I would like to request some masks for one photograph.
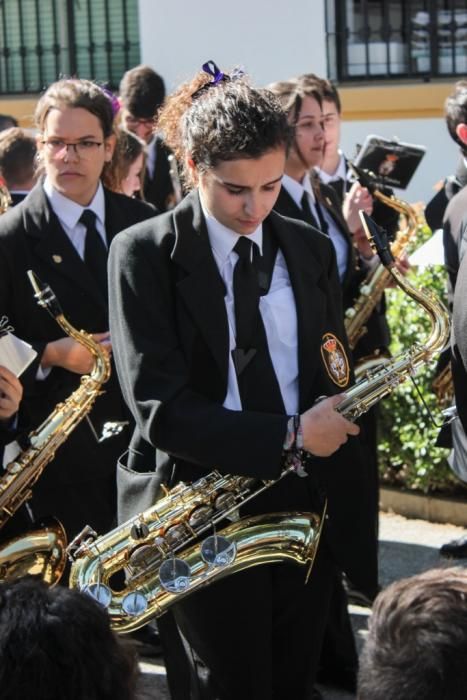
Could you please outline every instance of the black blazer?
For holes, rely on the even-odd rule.
[[[463,251],[467,243],[467,188],[465,185],[450,201],[446,209],[443,221],[443,240],[445,264],[448,275],[448,300],[451,308],[452,305],[460,262],[460,258],[459,251],[462,245]]]
[[[23,401],[31,426],[35,428],[49,415],[58,402],[65,400],[79,384],[80,376],[55,366],[44,381],[36,381],[36,374],[45,345],[65,335],[59,326],[36,302],[26,272],[31,269],[54,290],[67,319],[77,328],[92,332],[102,332],[108,330],[108,305],[96,283],[61,227],[49,204],[42,185],[38,184],[24,201],[0,217],[0,307],[7,316],[17,335],[33,345],[39,355],[21,378],[25,389]],[[41,478],[41,482],[49,478],[70,484],[84,482],[112,473],[118,455],[126,446],[126,438],[113,438],[98,445],[88,423],[84,419],[60,448],[52,464],[48,466]],[[109,243],[117,232],[131,224],[152,216],[154,210],[146,204],[105,190],[107,236]],[[114,372],[89,415],[98,434],[106,420],[120,420],[128,418]]]
[[[224,409],[222,405],[226,393],[228,372],[228,326],[224,300],[224,289],[210,246],[196,190],[183,200],[175,210],[123,232],[112,243],[109,262],[110,280],[110,321],[115,357],[123,394],[135,418],[137,426],[130,447],[127,472],[136,484],[139,473],[155,469],[155,479],[172,485],[182,479],[192,480],[216,467],[222,473],[244,474],[274,480],[280,473],[287,416]],[[359,440],[352,439],[331,459],[315,459],[311,477],[302,480],[295,477],[286,478],[252,503],[253,511],[312,510],[325,492],[329,500],[328,538],[343,567],[366,591],[376,585],[376,557],[368,497],[367,474],[359,458]],[[318,396],[342,391],[329,377],[320,354],[324,333],[333,333],[345,345],[340,294],[333,246],[323,234],[309,235],[309,226],[272,213],[268,219],[287,262],[296,302],[298,325],[299,399],[301,412],[312,405]],[[129,478],[128,494],[135,498],[134,513],[141,509]]]
[[[352,235],[349,230],[342,214],[341,204],[335,191],[332,187],[319,182],[320,196],[319,201],[327,210],[334,220],[348,246],[347,267],[341,283],[342,287],[343,305],[344,310],[352,306],[358,294],[359,286],[365,277],[367,272],[359,264],[352,241]],[[367,333],[361,338],[353,352],[354,360],[369,355],[377,348],[386,348],[389,343],[389,332],[387,322],[384,315],[385,309],[384,299],[373,312],[367,323]],[[302,209],[297,205],[286,189],[282,187],[274,209],[281,214],[295,219],[304,220]],[[309,231],[317,231],[312,226]]]
[[[155,143],[156,156],[153,176],[151,177],[147,169],[146,170],[144,182],[144,196],[146,201],[156,206],[158,212],[164,212],[173,206],[174,191],[170,173],[170,167],[168,159],[169,151],[165,146],[159,136],[156,136]]]

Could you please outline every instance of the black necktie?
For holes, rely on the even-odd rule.
[[[84,252],[84,261],[105,297],[107,298],[108,287],[107,278],[107,249],[103,240],[96,227],[96,215],[91,209],[86,209],[81,214],[80,221],[86,228],[86,234]]]
[[[243,409],[255,411],[267,411],[273,413],[284,413],[284,407],[280,389],[268,349],[267,338],[259,308],[260,293],[267,290],[260,289],[257,266],[255,262],[260,263],[258,246],[245,236],[241,236],[234,248],[239,257],[233,272],[233,283],[236,330],[236,348],[231,352],[237,375],[237,380]],[[277,247],[273,251],[274,259],[269,260],[271,269],[262,273],[269,286],[272,275]]]
[[[346,181],[340,177],[328,182],[327,184],[334,189],[339,199],[340,204],[342,205],[346,192]]]
[[[319,221],[319,225],[318,227],[320,231],[328,235],[328,231],[329,227],[327,222],[325,219],[322,206],[321,205],[316,198],[315,203],[315,208],[318,215]]]
[[[310,205],[308,195],[306,191],[304,191],[301,200],[301,207],[303,215],[305,221],[313,226],[318,229],[320,228],[319,224],[313,214]]]

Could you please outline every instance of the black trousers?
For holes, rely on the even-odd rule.
[[[178,603],[174,608],[175,617],[181,632],[204,667],[198,678],[198,687],[192,696],[208,700],[272,700],[306,700],[310,695],[317,669],[335,573],[335,566],[327,550],[326,543],[322,541],[308,583],[305,583],[305,568],[294,564],[261,565],[226,578]]]

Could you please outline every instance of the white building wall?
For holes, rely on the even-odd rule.
[[[326,74],[325,23],[323,0],[289,0],[285,3],[275,3],[270,0],[238,0],[226,2],[219,0],[139,0],[140,41],[142,62],[150,65],[165,78],[168,90],[172,89],[182,81],[193,76],[205,61],[213,59],[222,69],[242,65],[258,86],[277,80],[282,80],[306,72]]]
[[[396,195],[412,203],[420,201],[428,202],[434,194],[433,187],[437,182],[455,171],[459,154],[459,149],[449,136],[444,119],[427,119],[383,120],[344,122],[342,133],[342,149],[350,159],[356,155],[356,144],[362,144],[367,134],[373,134],[391,139],[395,137],[400,141],[423,145],[427,150],[407,189],[396,191]]]
[[[220,0],[139,0],[139,13],[142,62],[150,65],[164,77],[169,92],[181,82],[192,77],[205,61],[212,59],[223,69],[242,64],[256,85],[265,85],[272,81],[284,79],[306,72],[327,76],[324,0],[290,0],[286,3],[274,3],[270,0],[238,0],[227,2]],[[428,201],[433,193],[433,185],[444,176],[453,172],[457,159],[457,149],[449,137],[443,119],[415,119],[409,120],[354,121],[345,123],[343,131],[343,149],[350,156],[355,155],[355,143],[362,143],[366,135],[371,133],[427,146],[427,152],[408,189],[397,194],[410,201]]]

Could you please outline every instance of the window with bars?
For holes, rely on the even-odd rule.
[[[328,62],[331,78],[342,81],[420,77],[427,79],[431,77],[464,76],[467,72],[467,1],[461,0],[327,0],[326,10]]]
[[[0,0],[0,94],[36,93],[41,91],[50,83],[64,75],[92,79],[116,88],[125,70],[140,63],[138,15],[137,0]]]

